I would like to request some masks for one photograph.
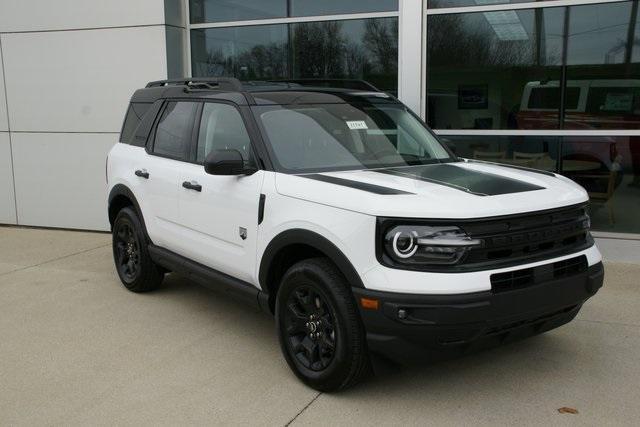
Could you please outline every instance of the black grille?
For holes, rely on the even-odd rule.
[[[492,290],[495,292],[502,292],[527,287],[534,283],[534,269],[531,268],[496,274],[491,275]]]
[[[576,257],[561,261],[536,267],[494,274],[490,277],[492,288],[492,292],[497,293],[510,291],[524,288],[551,280],[570,277],[587,271],[588,267],[586,256],[582,256]]]
[[[590,246],[592,242],[588,232],[588,217],[585,205],[565,209],[549,211],[542,213],[512,216],[462,224],[462,228],[474,239],[482,239],[482,245],[469,251],[462,263],[466,266],[498,265],[527,260],[538,260],[572,253]]]
[[[585,255],[579,257],[573,258],[557,262],[553,264],[554,274],[555,279],[568,277],[587,271],[588,265]]]

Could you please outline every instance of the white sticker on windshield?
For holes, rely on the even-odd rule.
[[[346,123],[349,129],[353,130],[357,130],[368,129],[368,128],[365,121],[346,121]]]

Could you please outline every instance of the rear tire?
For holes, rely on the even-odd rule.
[[[119,211],[113,224],[112,239],[112,244],[114,261],[119,278],[125,287],[132,292],[146,292],[156,289],[162,282],[164,275],[152,260],[149,254],[143,227],[135,211],[129,206]]]
[[[346,280],[333,263],[324,258],[315,258],[298,262],[285,273],[278,291],[276,303],[276,321],[280,344],[284,356],[291,369],[304,383],[317,390],[328,392],[341,390],[353,386],[371,371],[367,349],[365,331],[361,321],[357,307]]]

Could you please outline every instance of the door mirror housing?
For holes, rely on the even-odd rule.
[[[204,162],[205,172],[212,175],[249,175],[254,173],[258,170],[253,167],[245,167],[244,161],[242,155],[238,150],[232,149],[224,149],[222,150],[214,150],[208,154]]]

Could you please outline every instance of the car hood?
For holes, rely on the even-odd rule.
[[[308,201],[377,216],[428,218],[479,218],[544,210],[582,203],[588,201],[588,195],[583,188],[566,178],[555,174],[474,161],[463,161],[450,163],[378,169],[291,175],[276,173],[276,188],[280,194]]]

